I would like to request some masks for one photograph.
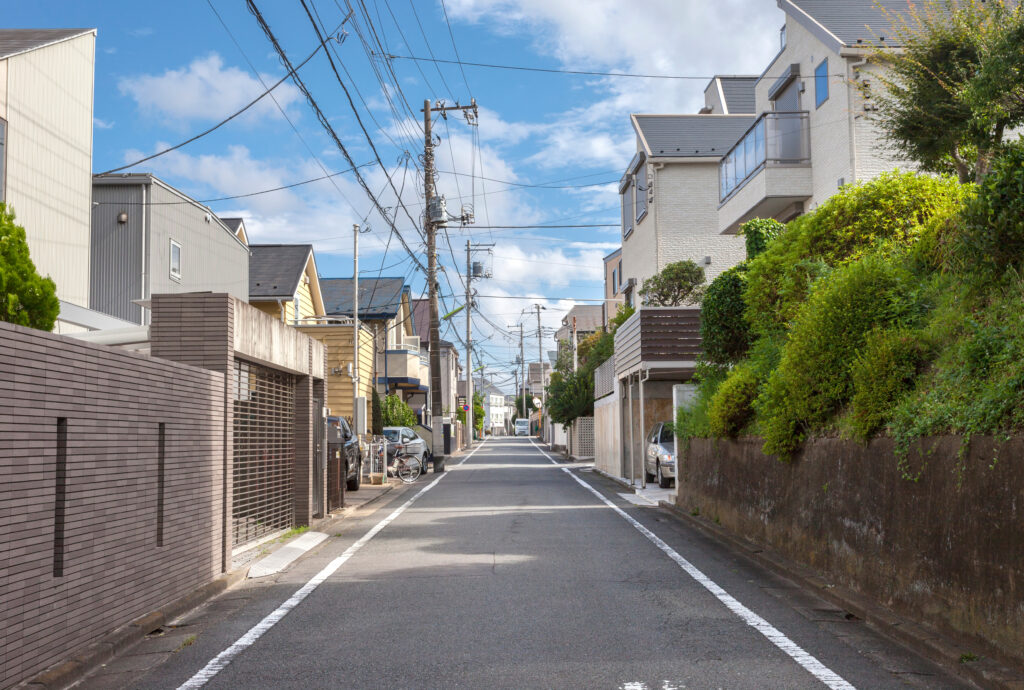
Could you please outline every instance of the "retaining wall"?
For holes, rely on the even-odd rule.
[[[734,442],[694,439],[679,468],[676,502],[681,509],[719,521],[723,527],[756,543],[771,546],[784,555],[911,618],[920,620],[962,640],[973,651],[984,651],[1019,662],[1024,661],[1024,445],[1024,436],[996,444],[991,438],[974,438],[960,460],[961,437],[927,438],[909,457],[910,468],[924,470],[917,482],[902,478],[890,439],[875,439],[866,446],[838,439],[813,440],[791,464],[761,454],[761,439],[742,439]]]

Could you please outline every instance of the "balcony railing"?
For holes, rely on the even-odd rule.
[[[809,113],[805,112],[765,112],[720,162],[720,200],[725,201],[766,165],[797,165],[810,163]]]

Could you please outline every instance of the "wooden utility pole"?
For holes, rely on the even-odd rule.
[[[541,310],[545,308],[538,303],[535,307],[537,319],[538,336],[539,373],[541,389],[541,398],[542,402],[539,417],[540,430],[541,440],[548,440],[545,437],[544,417],[546,410],[546,388],[544,384],[544,369],[543,348],[542,344],[543,334],[541,322]]]
[[[444,470],[442,422],[443,405],[441,391],[441,377],[438,293],[436,236],[437,228],[445,226],[447,222],[446,211],[443,205],[443,197],[436,197],[434,182],[434,145],[432,131],[432,112],[440,112],[444,118],[448,110],[472,111],[474,119],[477,115],[477,107],[474,98],[469,106],[445,106],[442,101],[432,108],[429,99],[425,99],[423,111],[424,117],[424,187],[425,201],[424,224],[428,256],[429,332],[429,351],[431,427],[432,431],[431,452],[434,458],[434,472],[439,472]],[[468,222],[464,216],[461,222]]]

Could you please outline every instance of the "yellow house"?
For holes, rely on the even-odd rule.
[[[372,328],[366,325],[360,324],[360,345],[358,375],[359,379],[358,392],[354,391],[356,369],[349,366],[354,362],[353,343],[354,320],[347,318],[328,318],[316,323],[295,326],[297,329],[327,346],[326,375],[325,379],[327,383],[326,403],[331,415],[344,417],[349,420],[353,420],[354,399],[357,394],[364,401],[368,432],[372,427],[372,395],[374,375],[374,338]]]
[[[325,314],[324,305],[312,245],[256,244],[250,245],[249,280],[249,303],[271,316],[289,324],[314,323]],[[239,227],[240,232],[244,234],[244,227]]]

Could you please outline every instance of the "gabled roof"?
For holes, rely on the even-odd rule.
[[[234,233],[236,237],[244,243],[248,244],[248,240],[247,233],[244,226],[244,220],[241,218],[221,218],[225,225]]]
[[[37,49],[72,38],[91,33],[95,34],[97,29],[83,28],[75,29],[0,29],[0,60],[22,53]]]
[[[647,155],[651,157],[716,158],[724,156],[754,122],[755,115],[734,115],[694,114],[662,115],[632,114],[631,120]]]
[[[412,291],[405,284],[405,279],[400,277],[383,277],[378,279],[374,278],[359,278],[359,318],[391,318],[397,315],[400,308],[403,294],[409,295]],[[353,316],[353,278],[329,278],[319,280],[324,300],[326,316]]]
[[[576,321],[577,332],[594,332],[603,326],[603,305],[584,305],[578,304],[573,306],[562,320],[563,327],[571,330],[573,317]]]
[[[851,47],[873,45],[900,46],[899,41],[892,23],[879,6],[889,13],[907,15],[913,3],[908,0],[777,0],[779,7],[832,48],[837,51],[844,46]]]
[[[249,301],[260,301],[266,299],[290,299],[296,292],[313,250],[312,244],[258,244],[250,245],[249,280]]]
[[[755,114],[755,87],[760,76],[718,76],[728,114]]]

